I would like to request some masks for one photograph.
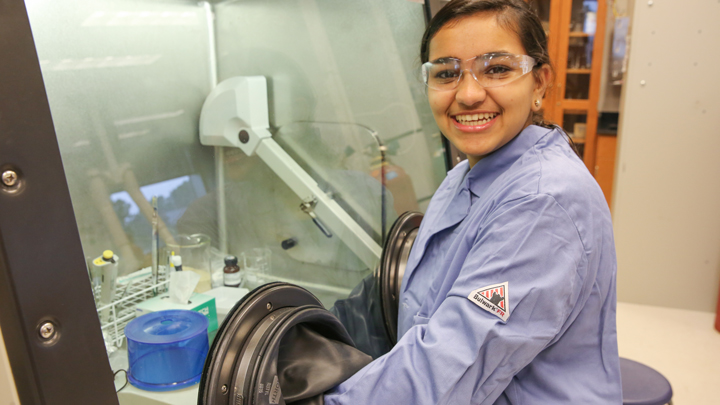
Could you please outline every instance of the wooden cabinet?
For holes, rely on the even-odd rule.
[[[596,138],[596,158],[593,173],[604,194],[609,207],[611,204],[614,177],[617,137],[615,134],[598,134]]]
[[[595,173],[595,165],[597,158],[597,142],[598,104],[602,67],[603,45],[605,34],[606,0],[529,0],[531,5],[536,9],[548,34],[550,57],[555,69],[554,83],[546,95],[543,105],[545,119],[561,125],[576,143],[586,165],[591,173]]]

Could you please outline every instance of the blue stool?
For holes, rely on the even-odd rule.
[[[647,366],[637,362],[624,358],[620,358],[620,362],[622,385],[623,405],[659,405],[672,404],[672,389],[670,384],[666,378],[658,372]]]

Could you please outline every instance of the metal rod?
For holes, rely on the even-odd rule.
[[[158,230],[158,215],[157,196],[152,196],[152,206],[153,210],[152,219],[152,277],[153,286],[158,283],[158,241],[159,237]],[[153,290],[153,294],[156,296],[158,291],[156,287]]]

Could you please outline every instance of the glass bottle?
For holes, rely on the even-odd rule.
[[[241,275],[237,257],[230,255],[232,256],[226,256],[224,260],[226,265],[223,270],[223,274],[224,286],[229,287],[239,287],[241,283]]]

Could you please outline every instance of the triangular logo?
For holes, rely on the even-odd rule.
[[[509,316],[509,307],[508,282],[484,287],[472,291],[468,297],[468,299],[483,309],[498,317],[506,322]]]

